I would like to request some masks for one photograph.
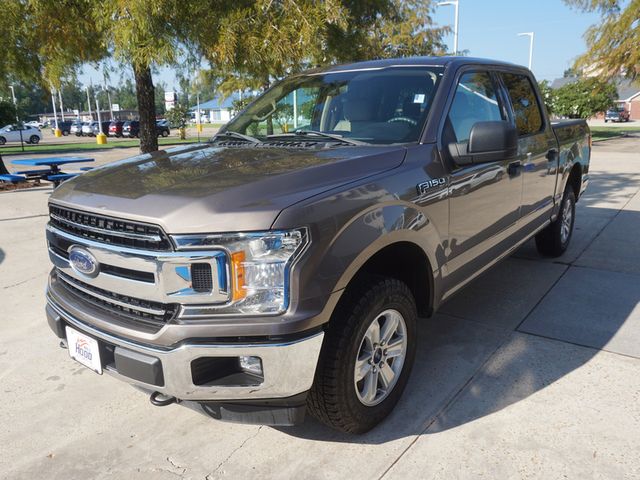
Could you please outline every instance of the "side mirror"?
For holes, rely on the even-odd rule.
[[[515,126],[506,121],[487,121],[485,122],[478,122],[473,125],[468,142],[464,142],[452,143],[448,145],[449,152],[456,164],[461,166],[466,165],[475,164],[507,159],[515,157],[517,153],[518,143],[518,136]]]

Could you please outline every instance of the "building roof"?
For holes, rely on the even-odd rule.
[[[615,83],[618,93],[618,101],[630,101],[634,97],[640,95],[640,82],[634,82],[628,79],[616,79]],[[568,84],[572,83],[578,80],[579,77],[566,77],[555,79],[550,85],[552,89],[556,89]]]

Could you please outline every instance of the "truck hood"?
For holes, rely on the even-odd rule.
[[[349,146],[320,149],[299,149],[252,146],[227,148],[205,144],[198,144],[140,155],[92,170],[62,184],[51,196],[51,203],[106,215],[158,224],[168,233],[202,233],[269,229],[280,212],[287,207],[312,196],[377,173],[394,168],[402,163],[406,151],[404,147]]]

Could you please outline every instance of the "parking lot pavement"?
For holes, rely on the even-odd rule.
[[[594,146],[590,189],[580,201],[571,251],[559,259],[540,259],[529,242],[510,258],[470,284],[444,306],[439,314],[420,323],[418,356],[407,390],[392,416],[374,431],[360,437],[337,434],[311,419],[295,428],[277,428],[219,423],[180,406],[153,408],[143,394],[109,376],[99,376],[71,361],[45,324],[43,288],[49,266],[43,236],[49,187],[0,194],[0,301],[4,312],[0,326],[0,377],[4,407],[0,413],[0,478],[201,478],[406,478],[640,478],[640,274],[637,261],[637,237],[640,227],[640,137],[608,141]]]

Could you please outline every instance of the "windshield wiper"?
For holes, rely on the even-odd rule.
[[[346,138],[341,135],[336,134],[332,134],[314,130],[300,130],[290,133],[280,134],[268,135],[268,138],[283,137],[288,137],[303,136],[312,135],[319,136],[330,139],[354,145],[366,145],[366,143],[357,140]]]
[[[253,137],[233,131],[224,131],[222,132],[218,132],[210,141],[215,141],[219,137],[230,137],[243,140],[248,142],[255,143],[261,143],[257,138]]]

